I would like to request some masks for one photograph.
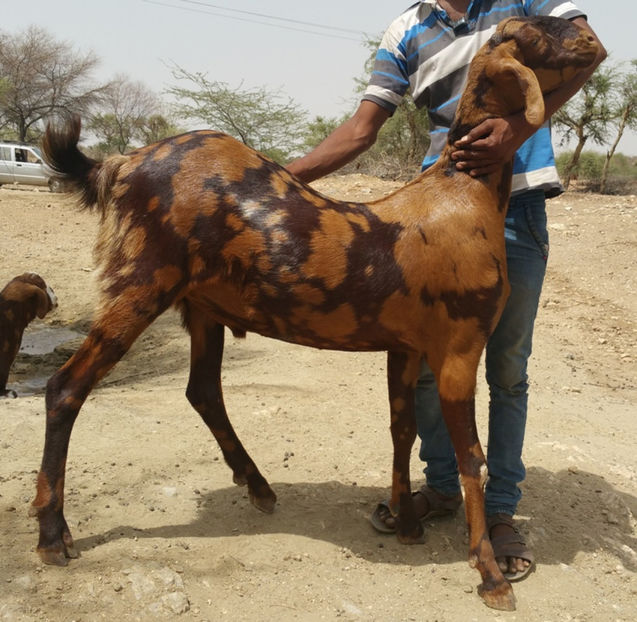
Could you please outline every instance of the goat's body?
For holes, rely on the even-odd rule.
[[[495,209],[486,214],[476,205],[498,202],[488,185],[462,174],[463,184],[476,186],[465,193],[457,193],[458,180],[437,165],[401,191],[371,204],[344,203],[327,198],[292,178],[287,171],[225,135],[197,131],[136,152],[120,166],[110,199],[104,203],[98,248],[105,302],[113,304],[115,282],[117,297],[126,299],[140,284],[141,274],[152,298],[161,295],[164,307],[174,304],[200,310],[237,333],[249,331],[308,346],[344,350],[408,350],[423,353],[432,341],[428,326],[439,328],[441,315],[464,322],[462,296],[485,304],[476,305],[470,316],[489,334],[506,284],[502,211]],[[157,154],[169,150],[170,169],[184,170],[173,175],[170,195],[160,196],[152,193],[161,183],[165,159],[157,163]],[[149,192],[132,196],[123,191],[130,183]],[[239,175],[233,162],[251,162]],[[121,273],[122,265],[130,274],[130,279]],[[134,170],[134,179],[129,179],[128,169]],[[131,239],[138,247],[131,251]]]
[[[475,426],[474,394],[479,358],[503,308],[508,291],[503,227],[511,180],[511,164],[480,180],[456,172],[450,160],[451,142],[436,165],[400,191],[370,204],[338,202],[320,195],[273,162],[224,135],[208,131],[189,133],[98,164],[77,150],[80,128],[78,119],[61,133],[48,129],[43,148],[50,165],[81,187],[84,205],[100,207],[102,218],[96,251],[101,268],[101,304],[88,337],[73,357],[51,378],[47,386],[47,434],[33,510],[40,522],[39,554],[46,563],[64,564],[77,553],[62,511],[66,455],[73,423],[91,389],[119,360],[142,331],[170,306],[179,307],[191,337],[191,371],[186,396],[216,437],[237,484],[247,484],[251,501],[263,511],[272,511],[277,497],[236,436],[225,410],[220,380],[225,325],[240,335],[248,331],[308,346],[341,350],[388,350],[388,382],[394,451],[391,508],[398,510],[398,539],[407,543],[419,541],[423,533],[411,496],[409,458],[415,436],[414,391],[424,357],[436,376],[443,414],[455,448],[465,494],[471,557],[483,577],[482,596],[490,606],[511,610],[514,596],[496,563],[486,529],[481,474],[485,462]],[[498,66],[504,66],[505,84],[518,83],[522,100],[537,118],[543,92],[569,77],[564,70],[591,63],[594,47],[577,28],[556,20],[509,20],[511,34],[504,38],[504,26],[475,59],[451,136],[493,114],[482,106],[497,89]],[[532,56],[536,67],[553,69],[536,73],[520,62],[521,47]],[[543,26],[554,31],[536,60],[535,42],[541,40]],[[495,93],[498,115],[502,105]]]

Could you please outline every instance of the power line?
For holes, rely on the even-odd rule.
[[[184,11],[206,14],[242,22],[254,23],[271,27],[327,37],[360,42],[361,38],[356,38],[304,29],[246,18],[195,8],[179,6],[156,0],[141,0],[146,3]],[[330,28],[334,30],[340,30],[348,32],[355,32],[364,37],[364,33],[347,29],[343,29],[317,24],[272,16],[264,15],[262,16],[268,19],[275,19],[294,23],[305,24],[321,28]],[[261,14],[252,13],[235,9],[229,9],[201,2],[200,3],[192,1],[187,3],[213,7],[228,11],[232,11],[257,15]]]
[[[207,2],[192,0],[178,0],[183,3],[197,5],[238,13],[260,17],[280,21],[320,28],[330,30],[335,30],[360,35],[364,35],[361,31],[329,25],[305,21],[297,20],[290,18],[282,17],[261,13],[225,7]]]

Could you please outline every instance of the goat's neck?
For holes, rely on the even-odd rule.
[[[469,175],[467,173],[456,170],[456,161],[452,158],[452,154],[460,150],[454,145],[450,138],[437,160],[436,165],[448,175],[455,174]],[[487,182],[490,186],[493,183],[499,184],[503,175],[511,175],[511,168],[508,164],[504,164],[494,172],[488,175],[481,176],[479,179]]]
[[[486,187],[493,197],[493,203],[504,217],[510,194],[511,188],[513,161],[505,163],[492,173],[478,177],[472,177],[466,172],[457,170],[455,161],[451,156],[457,149],[450,140],[443,150],[438,160],[430,169],[432,174],[444,175],[456,179],[460,189],[471,194],[471,187],[476,184]]]
[[[485,98],[483,94],[478,96],[479,90],[476,86],[476,76],[470,74],[467,87],[459,103],[454,121],[449,132],[447,142],[436,164],[443,171],[448,175],[464,175],[471,180],[477,180],[488,186],[494,195],[498,197],[498,205],[502,207],[503,196],[508,197],[510,192],[512,171],[512,161],[504,164],[495,171],[479,178],[470,178],[468,173],[457,171],[452,155],[458,148],[453,144],[466,135],[469,131],[488,119],[500,118],[518,112],[520,109],[516,102],[506,101],[503,98],[499,99]]]

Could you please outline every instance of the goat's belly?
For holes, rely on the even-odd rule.
[[[198,297],[189,296],[190,301],[200,312],[204,312],[216,321],[226,326],[236,333],[254,332],[270,338],[317,348],[350,351],[415,350],[421,339],[418,334],[422,329],[422,317],[416,322],[412,319],[392,317],[390,322],[385,322],[379,313],[358,314],[350,303],[345,302],[333,308],[324,308],[299,300],[261,299],[258,305],[249,304],[240,298],[225,295],[221,297],[212,296]]]

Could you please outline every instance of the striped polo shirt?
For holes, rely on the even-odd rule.
[[[380,44],[370,81],[363,98],[374,102],[393,113],[404,95],[409,89],[417,106],[428,110],[431,143],[422,165],[424,170],[436,161],[444,147],[467,76],[470,62],[480,47],[491,37],[500,21],[511,16],[553,16],[571,19],[584,15],[572,2],[557,0],[472,0],[464,19],[454,23],[434,0],[423,0],[411,6],[390,25]],[[558,194],[562,189],[555,165],[548,121],[521,146],[514,158],[512,194],[531,189],[543,189],[548,196]]]

